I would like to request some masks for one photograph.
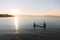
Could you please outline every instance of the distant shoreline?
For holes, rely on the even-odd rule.
[[[12,15],[4,14],[0,14],[0,17],[15,17]]]
[[[0,16],[1,17],[15,17],[13,16]]]
[[[41,15],[43,16],[37,15],[17,15],[18,17],[22,16],[20,17],[60,17],[60,16],[48,15]],[[15,17],[13,15],[5,14],[0,14],[0,17]]]
[[[15,17],[13,16],[0,16],[1,17]]]

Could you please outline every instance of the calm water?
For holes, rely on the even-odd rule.
[[[50,30],[51,32],[54,31],[55,32],[60,31],[59,28],[60,30],[60,17],[8,17],[4,18],[0,18],[0,32],[1,34],[14,33],[17,31],[15,30],[19,30],[19,33],[33,33],[34,32],[33,30],[33,26],[34,20],[36,24],[41,25],[42,25],[44,21],[46,22],[47,26],[47,30]],[[39,31],[35,33],[42,32],[43,29],[39,27],[36,28],[36,30]]]

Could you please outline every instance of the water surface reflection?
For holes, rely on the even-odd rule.
[[[19,29],[18,22],[18,17],[16,15],[14,18],[14,23],[16,30],[15,34],[16,32],[17,34]]]

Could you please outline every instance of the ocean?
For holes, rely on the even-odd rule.
[[[45,39],[46,40],[48,39],[49,40],[51,39],[51,40],[55,40],[55,37],[57,37],[60,38],[59,32],[60,33],[60,17],[0,17],[0,37],[2,40],[4,40],[4,39],[7,40],[7,39],[9,40],[8,37],[7,38],[5,38],[6,35],[10,35],[13,34],[13,35],[15,34],[15,35],[18,35],[19,34],[20,35],[21,34],[23,37],[26,37],[25,40],[27,40],[30,39],[33,40],[33,39],[35,40],[37,39],[40,40],[40,39],[42,40],[44,40],[43,38],[46,36],[48,36],[46,37],[47,39]],[[35,28],[35,31],[33,27],[33,23],[35,22],[36,25],[41,25],[42,26],[43,25],[43,22],[46,22],[46,24],[47,26],[46,26],[46,30],[43,30],[43,28],[40,27],[37,27]],[[39,37],[43,36],[42,39],[41,38],[39,39]],[[36,39],[35,36],[38,35]],[[30,36],[33,36],[33,37],[30,37]],[[21,40],[24,39],[21,37],[22,38]],[[3,37],[1,37],[2,35]],[[47,38],[47,37],[49,37],[49,38]],[[14,38],[12,38],[13,40]],[[28,38],[28,39],[26,39],[26,38]],[[11,39],[11,36],[10,39]],[[30,36],[29,35],[30,34]],[[54,36],[56,36],[54,37]],[[53,37],[51,38],[51,37]],[[23,34],[23,35],[22,35]],[[31,35],[32,34],[32,35]],[[33,35],[34,35],[34,36]],[[14,36],[13,36],[14,37]],[[29,36],[29,37],[28,37]],[[19,37],[20,38],[20,37]],[[50,38],[50,39],[49,38]]]

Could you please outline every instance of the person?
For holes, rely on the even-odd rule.
[[[35,23],[34,21],[33,28],[35,29],[36,26]]]
[[[43,23],[43,28],[46,29],[46,22]]]

